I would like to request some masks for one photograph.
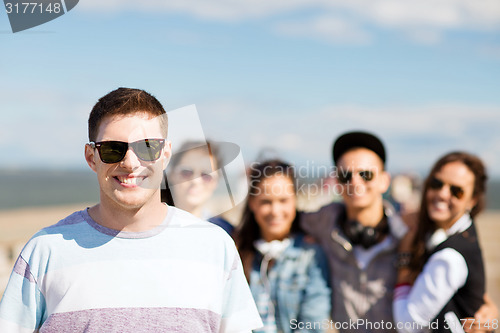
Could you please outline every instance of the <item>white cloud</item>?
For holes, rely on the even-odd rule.
[[[150,0],[146,2],[138,2],[134,0],[109,0],[104,2],[96,0],[86,0],[79,3],[79,8],[84,10],[104,12],[117,11],[165,12],[168,13],[182,13],[206,19],[227,21],[244,20],[254,18],[259,18],[281,13],[292,10],[309,7],[308,2],[303,0],[280,0],[276,1],[258,0],[217,0],[208,2],[201,0],[175,0],[171,1],[155,0]]]
[[[371,27],[377,27],[403,33],[409,38],[419,43],[430,44],[438,42],[446,32],[452,30],[497,31],[500,27],[500,1],[496,0],[354,0],[347,1],[337,0],[277,0],[273,1],[261,0],[213,0],[208,2],[203,0],[151,0],[143,2],[132,0],[86,0],[79,3],[79,9],[99,12],[126,11],[159,12],[190,15],[201,19],[231,22],[266,18],[275,19],[272,23],[276,30],[287,35],[291,34],[302,37],[311,37],[334,43],[344,43],[351,40],[356,43],[369,41],[373,33]],[[283,21],[279,17],[284,15],[301,13],[305,11],[322,13],[307,19],[299,18],[294,21],[287,19]]]
[[[461,6],[460,1],[428,1],[430,0],[416,1],[386,0],[379,0],[374,2],[364,10],[364,14],[382,25],[389,26],[423,26],[446,27],[454,27],[466,21],[466,17],[461,15]]]
[[[375,133],[383,139],[389,151],[389,167],[393,170],[412,169],[421,171],[426,170],[437,157],[449,151],[460,149],[471,151],[484,158],[489,165],[497,160],[500,155],[500,132],[496,129],[500,121],[500,106],[463,105],[445,104],[440,105],[412,106],[369,107],[353,105],[331,105],[316,109],[298,110],[290,110],[286,113],[272,111],[272,106],[241,103],[231,103],[231,116],[227,121],[222,117],[211,117],[217,112],[208,103],[197,107],[208,121],[202,121],[206,133],[218,133],[217,139],[230,141],[239,144],[247,161],[251,161],[263,148],[274,148],[280,156],[294,162],[315,161],[319,163],[330,163],[331,145],[334,138],[346,131],[359,129]]]
[[[328,16],[325,15],[315,18],[302,21],[290,21],[277,23],[275,27],[275,31],[284,35],[304,37],[310,37],[332,43],[353,44],[367,44],[372,40],[371,35],[361,27],[358,23],[351,20],[347,20],[337,16]]]

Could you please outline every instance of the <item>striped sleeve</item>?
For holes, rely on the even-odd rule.
[[[35,332],[40,326],[44,315],[45,304],[45,300],[39,289],[38,283],[32,273],[30,266],[26,260],[20,255],[15,264],[0,304],[0,332],[11,333]]]

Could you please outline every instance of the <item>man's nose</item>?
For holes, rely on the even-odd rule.
[[[352,174],[351,183],[355,185],[361,184],[365,184],[365,180],[363,179],[359,173],[360,172],[353,172]]]
[[[128,170],[133,170],[139,166],[141,165],[141,161],[133,151],[133,150],[129,148],[125,156],[121,162],[120,161],[120,165],[124,168]]]

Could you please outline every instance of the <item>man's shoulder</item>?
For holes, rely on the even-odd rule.
[[[339,215],[345,209],[342,203],[337,202],[333,202],[320,208],[320,209],[314,212],[301,213],[300,219],[302,228],[309,234],[319,239],[325,237],[328,233],[324,232],[331,229],[335,224]]]
[[[83,210],[76,211],[62,219],[53,225],[47,228],[60,227],[72,225],[76,225],[80,223],[82,223],[86,221],[86,216],[88,216],[87,209],[83,209]]]
[[[64,249],[66,248],[65,242],[72,241],[73,238],[68,236],[68,235],[81,233],[79,229],[85,221],[83,211],[76,211],[52,225],[46,227],[40,230],[32,236],[26,244],[21,252],[21,255],[26,258],[31,257],[37,253],[41,255],[47,251],[51,251],[57,248]]]
[[[76,211],[53,224],[43,228],[36,233],[32,238],[33,239],[43,236],[54,234],[59,232],[63,228],[70,227],[76,227],[85,222],[85,210],[79,210],[81,211]]]
[[[323,217],[334,217],[341,213],[345,208],[343,203],[339,202],[333,202],[328,204],[321,207],[315,211],[311,211],[305,212],[302,213],[302,218],[305,219],[315,219]]]
[[[325,213],[330,213],[335,212],[333,213],[338,213],[344,210],[345,209],[345,205],[341,202],[332,202],[328,204],[321,207],[318,211],[318,212]]]

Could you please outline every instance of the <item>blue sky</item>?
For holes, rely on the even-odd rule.
[[[286,0],[182,1],[82,0],[75,8],[60,18],[29,30],[12,34],[5,10],[0,9],[0,167],[17,168],[85,168],[83,146],[86,141],[86,122],[89,111],[98,98],[119,86],[142,88],[157,96],[168,111],[195,103],[206,137],[239,144],[245,161],[252,162],[262,148],[273,148],[283,158],[295,163],[330,164],[330,149],[334,137],[348,130],[363,129],[376,133],[384,140],[389,151],[388,167],[391,171],[412,170],[424,171],[441,155],[451,150],[463,149],[475,152],[486,161],[492,174],[500,176],[500,97],[500,3],[495,0],[351,0]]]

